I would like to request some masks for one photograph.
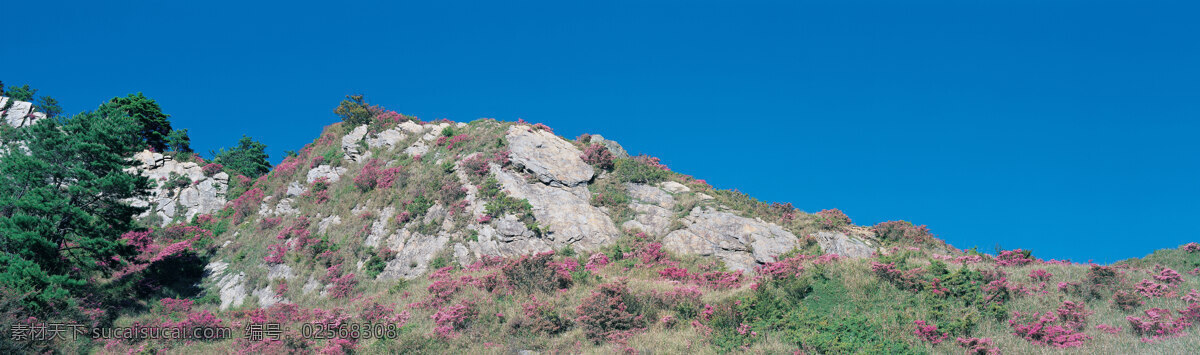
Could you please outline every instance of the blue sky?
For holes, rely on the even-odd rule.
[[[468,121],[481,117],[544,122],[569,138],[588,131],[616,139],[631,151],[657,155],[674,170],[695,175],[720,188],[737,188],[762,200],[791,202],[807,212],[840,207],[859,225],[901,219],[929,225],[936,234],[959,247],[1034,249],[1036,257],[1109,262],[1200,239],[1200,191],[1197,187],[1200,159],[1200,23],[1195,1],[1011,1],[877,2],[851,1],[619,1],[596,4],[572,1],[483,3],[454,1],[411,3],[363,1],[341,4],[294,1],[271,4],[243,1],[163,2],[19,1],[5,4],[6,42],[0,49],[0,79],[9,85],[27,83],[60,100],[69,113],[93,108],[110,97],[140,91],[159,101],[178,128],[188,128],[199,152],[231,145],[244,133],[267,143],[273,162],[315,138],[323,126],[338,120],[331,112],[345,93],[365,93],[370,102],[425,119]]]

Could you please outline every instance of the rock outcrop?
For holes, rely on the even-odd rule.
[[[755,266],[763,263],[776,261],[776,257],[795,248],[798,240],[793,234],[774,224],[735,215],[728,212],[720,212],[708,207],[696,207],[682,221],[686,228],[670,232],[664,239],[663,244],[667,249],[677,253],[715,256],[723,260],[729,269],[753,272]]]
[[[556,248],[569,245],[578,250],[594,250],[615,240],[619,233],[611,219],[600,209],[589,204],[590,194],[586,187],[582,186],[569,187],[565,185],[556,186],[539,183],[529,183],[521,176],[513,172],[501,169],[493,163],[491,170],[505,191],[514,198],[528,200],[532,208],[533,215],[539,224],[547,226],[545,233],[546,243]],[[555,170],[549,170],[548,175],[555,173]]]
[[[632,200],[628,206],[634,211],[634,218],[622,224],[622,228],[640,230],[655,236],[665,236],[673,218],[672,210],[675,206],[675,200],[672,195],[656,187],[642,184],[626,183],[626,187]]]
[[[220,210],[227,202],[225,197],[228,187],[229,177],[227,173],[221,172],[209,176],[205,175],[201,166],[193,162],[177,162],[170,156],[146,150],[137,154],[132,158],[142,164],[136,169],[140,174],[149,178],[156,186],[150,190],[150,195],[144,199],[136,199],[130,202],[133,206],[149,208],[140,217],[157,216],[161,221],[161,225],[165,226],[178,218],[188,222],[198,214],[209,214]],[[173,184],[174,179],[186,179],[186,186]]]
[[[206,265],[206,279],[216,280],[216,286],[219,290],[219,298],[221,302],[220,309],[225,310],[231,307],[241,306],[247,296],[245,281],[245,273],[237,273],[227,272],[229,263],[220,261],[216,261]]]
[[[582,185],[591,180],[594,174],[593,167],[581,159],[582,152],[569,142],[547,131],[531,129],[527,126],[512,126],[507,130],[506,138],[509,143],[511,161],[515,166],[528,170],[538,179],[544,183],[554,187],[574,187]]]
[[[609,140],[598,134],[593,134],[591,137],[589,142],[594,143],[598,143],[604,145],[615,157],[620,158],[626,158],[630,157],[627,151],[619,144],[613,140]]]
[[[848,236],[847,234],[840,232],[820,231],[814,235],[824,254],[835,254],[846,257],[857,258],[870,257],[876,249],[861,239]]]
[[[46,118],[44,113],[34,111],[33,103],[29,102],[13,100],[8,97],[0,97],[0,109],[7,108],[0,112],[0,116],[4,118],[4,123],[10,126],[18,128],[34,124],[39,120]]]

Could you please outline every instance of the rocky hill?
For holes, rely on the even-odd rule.
[[[231,327],[232,335],[190,336],[186,339],[112,338],[16,343],[15,348],[119,352],[390,353],[637,352],[880,353],[1183,352],[1200,347],[1200,293],[1200,245],[1192,244],[1109,266],[1042,260],[1023,250],[994,251],[960,250],[937,239],[926,227],[898,221],[859,227],[836,208],[808,214],[787,204],[762,202],[738,192],[713,188],[703,180],[671,170],[651,156],[630,156],[619,143],[593,134],[567,140],[545,125],[481,119],[470,122],[424,121],[377,107],[361,107],[367,117],[329,125],[316,139],[260,177],[250,178],[217,163],[147,151],[135,154],[129,171],[153,181],[147,195],[126,202],[145,209],[137,218],[142,229],[113,237],[140,251],[98,282],[139,284],[119,307],[80,310],[99,327],[171,327],[190,330]],[[18,129],[43,118],[20,102],[5,113],[5,121]],[[276,326],[283,330],[268,337],[246,337]]]

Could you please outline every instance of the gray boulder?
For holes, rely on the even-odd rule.
[[[548,227],[545,236],[549,244],[555,247],[571,245],[578,250],[594,250],[615,240],[619,233],[611,219],[603,211],[589,203],[590,195],[584,186],[568,187],[556,187],[538,183],[528,183],[518,174],[501,169],[493,164],[491,168],[504,190],[514,198],[528,200],[537,223]]]
[[[871,256],[876,249],[869,245],[864,241],[860,239],[851,237],[845,234],[840,232],[820,231],[814,235],[824,254],[836,254],[840,256],[852,258],[862,258]]]
[[[621,227],[628,229],[636,229],[653,235],[660,236],[666,235],[674,216],[672,210],[676,204],[673,196],[656,187],[642,184],[626,183],[626,187],[632,200],[628,206],[634,211],[634,219],[624,222]]]
[[[778,225],[735,215],[727,212],[719,212],[707,207],[696,207],[682,220],[686,228],[670,232],[664,239],[663,244],[667,249],[677,253],[717,256],[731,269],[752,273],[757,265],[776,261],[776,257],[795,248],[797,244],[797,238]]]
[[[556,187],[560,186],[573,187],[582,185],[591,180],[594,174],[594,169],[580,158],[582,152],[569,142],[549,132],[531,129],[527,126],[511,126],[507,132],[506,138],[509,143],[511,161],[515,166],[524,168],[534,174],[542,182]]]
[[[590,141],[592,143],[596,143],[603,144],[615,157],[620,158],[628,158],[630,155],[624,150],[622,146],[615,141],[607,139],[600,135],[596,134],[591,136]]]

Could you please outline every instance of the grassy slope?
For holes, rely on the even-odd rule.
[[[477,151],[489,156],[504,149],[503,131],[511,124],[482,119],[447,135],[466,134],[472,139],[453,149],[435,145],[420,161],[381,149],[371,151],[384,167],[404,166],[402,176],[392,188],[363,191],[352,182],[365,165],[341,161],[339,142],[346,129],[339,124],[328,127],[319,139],[301,151],[296,172],[276,171],[249,186],[234,187],[233,195],[257,187],[278,202],[290,182],[303,179],[312,159],[320,155],[328,163],[350,169],[341,180],[328,186],[329,202],[319,203],[311,196],[297,197],[295,205],[309,219],[314,238],[323,240],[319,251],[331,250],[324,257],[289,251],[286,260],[296,275],[284,295],[302,309],[340,310],[351,320],[361,319],[363,310],[374,304],[390,305],[392,315],[408,312],[397,339],[361,340],[352,345],[359,353],[430,352],[509,353],[518,350],[595,353],[633,350],[674,353],[711,353],[733,351],[780,353],[801,349],[812,352],[869,352],[960,353],[955,336],[990,337],[1005,353],[1076,352],[1142,353],[1149,352],[1181,353],[1200,347],[1199,327],[1190,327],[1186,336],[1143,344],[1124,319],[1149,307],[1180,309],[1187,305],[1177,296],[1152,299],[1131,313],[1109,305],[1110,288],[1101,299],[1086,300],[1079,295],[1058,292],[1057,282],[1083,282],[1090,266],[1034,264],[1002,268],[1010,282],[1035,286],[1026,275],[1036,268],[1053,273],[1045,293],[1012,297],[998,317],[958,299],[900,289],[872,271],[871,264],[881,260],[840,260],[817,265],[807,261],[800,277],[755,280],[747,278],[731,289],[700,286],[701,302],[666,304],[659,295],[692,285],[664,279],[658,272],[674,263],[693,272],[722,269],[710,259],[673,255],[667,263],[644,263],[636,258],[638,251],[654,241],[639,239],[629,230],[617,245],[604,251],[614,263],[593,272],[577,272],[569,289],[547,292],[525,289],[491,293],[466,284],[438,306],[420,306],[436,298],[428,293],[433,280],[423,277],[408,282],[376,281],[367,276],[371,267],[359,270],[351,266],[380,252],[363,245],[364,233],[377,218],[374,214],[351,215],[351,209],[377,211],[389,205],[405,212],[422,195],[445,208],[462,196],[442,189],[458,185],[447,165]],[[643,316],[644,328],[624,341],[592,341],[578,323],[555,335],[513,330],[524,314],[523,305],[534,297],[548,304],[542,313],[571,319],[601,283],[624,282],[630,291],[627,306]],[[245,272],[248,290],[274,286],[262,265],[269,246],[279,242],[274,236],[297,221],[287,217],[277,226],[265,226],[255,215],[234,224],[229,210],[201,226],[218,231],[214,245],[231,244],[216,251],[213,259],[231,262],[230,270]],[[1063,350],[1033,344],[1014,335],[1004,316],[1011,312],[1053,311],[1064,300],[1083,301],[1093,314],[1083,332],[1092,338],[1083,347]],[[799,236],[821,229],[812,215],[800,213],[798,218],[783,220],[790,209],[769,205],[736,192],[716,190],[681,174],[667,173],[650,178],[675,180],[716,199],[702,202],[695,193],[678,196],[680,217],[696,204],[720,204],[746,215],[780,223]],[[1114,287],[1132,291],[1132,283],[1150,277],[1148,269],[1159,264],[1184,272],[1200,266],[1200,253],[1164,249],[1148,257],[1121,262],[1126,282]],[[265,352],[254,345],[226,340],[183,343],[156,341],[114,344],[103,352],[123,352],[130,349],[169,349],[190,352],[230,351]],[[887,242],[883,251],[905,268],[927,269],[921,280],[927,284],[935,275],[931,266],[933,251],[947,249],[941,245]],[[334,299],[300,291],[306,279],[324,279],[327,267],[339,264],[357,276],[350,296]],[[435,336],[433,314],[461,301],[473,301],[477,315],[450,337]],[[244,325],[256,304],[253,297],[234,311],[216,311],[216,288],[209,279],[207,294],[197,295],[192,311],[211,310],[227,324]],[[932,320],[944,329],[959,321],[958,333],[936,347],[913,336],[914,320]],[[122,315],[116,325],[151,324],[163,319],[183,319],[185,314],[165,312],[153,306],[157,300],[145,300],[151,311]],[[613,190],[630,173],[619,168],[590,185],[593,192]],[[472,237],[460,228],[475,217],[460,213],[445,217],[459,232],[452,235],[451,244]],[[451,280],[502,273],[499,266],[482,270],[452,269]],[[293,340],[291,350],[332,350],[330,341]],[[631,217],[619,197],[616,203],[596,202],[609,208],[617,224]],[[343,222],[316,236],[316,223],[328,216],[339,215]],[[1200,279],[1185,272],[1178,294],[1200,287]],[[575,258],[584,265],[590,256],[563,249],[555,259]],[[983,262],[965,266],[972,270],[992,270],[998,268],[989,256]],[[1101,323],[1125,328],[1113,336],[1093,328]],[[816,254],[817,248],[810,240],[798,254]],[[435,266],[450,265],[448,252],[441,254]],[[714,316],[703,315],[704,305],[714,306]],[[951,264],[944,266],[950,274],[963,266]],[[679,319],[672,324],[662,322],[664,315]],[[970,285],[971,292],[981,292],[982,284]],[[389,230],[399,227],[395,221],[387,221]],[[401,148],[419,138],[408,137]],[[302,321],[288,324],[297,331]]]

